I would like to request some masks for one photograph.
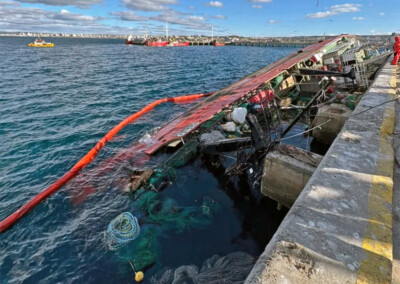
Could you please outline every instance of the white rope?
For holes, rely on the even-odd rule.
[[[327,123],[332,120],[331,118],[329,119],[325,122],[315,127],[301,133],[291,136],[283,138],[278,141],[281,141],[286,140],[292,138],[303,135],[304,134],[310,132],[315,129],[319,128],[323,125]]]

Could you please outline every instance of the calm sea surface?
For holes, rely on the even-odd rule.
[[[27,48],[27,44],[33,40],[29,38],[0,38],[0,220],[4,219],[31,198],[62,176],[115,125],[150,102],[159,98],[218,90],[294,51],[290,48],[245,47],[202,47],[151,48],[140,46],[127,46],[121,40],[51,39],[56,46],[50,49]],[[79,182],[69,184],[37,207],[9,230],[0,235],[0,283],[132,283],[134,275],[127,260],[136,260],[135,240],[126,248],[116,251],[110,251],[105,244],[103,236],[109,222],[119,214],[128,211],[140,217],[137,206],[120,188],[125,177],[124,167],[129,169],[129,162],[122,163],[107,171],[96,171],[103,161],[129,148],[133,141],[152,129],[162,125],[189,107],[187,104],[162,106],[125,129],[105,147],[91,166],[85,170]],[[168,200],[183,210],[200,208],[205,200],[212,200],[217,206],[208,222],[195,222],[180,230],[173,227],[153,226],[151,230],[156,245],[150,251],[157,257],[154,265],[145,271],[145,282],[149,282],[151,276],[167,267],[175,268],[184,265],[201,265],[203,261],[215,254],[224,256],[232,252],[242,251],[257,258],[272,235],[283,214],[275,211],[273,203],[266,201],[253,205],[251,197],[231,192],[241,185],[211,173],[201,162],[196,160],[178,171],[179,180],[168,186],[160,195],[160,202]],[[76,201],[76,193],[90,184],[96,190],[84,200]],[[144,236],[148,225],[144,224],[142,230]]]

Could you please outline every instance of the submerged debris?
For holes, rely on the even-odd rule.
[[[199,284],[203,283],[205,284],[230,283],[235,284],[243,283],[250,272],[255,262],[254,258],[249,254],[242,252],[235,252],[222,257],[215,255],[205,261],[200,269],[194,265],[181,266],[175,269],[166,269],[160,272],[151,278],[151,283],[156,284],[187,283]]]

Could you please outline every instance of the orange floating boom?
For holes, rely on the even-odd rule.
[[[211,92],[206,94],[197,94],[175,97],[159,99],[143,108],[139,111],[125,119],[107,133],[88,153],[65,174],[58,180],[25,204],[12,214],[2,221],[0,223],[0,233],[1,233],[10,227],[18,220],[45,199],[58,190],[70,180],[76,176],[87,165],[92,162],[99,152],[105,145],[109,141],[122,129],[127,125],[153,109],[160,104],[167,102],[187,102],[201,98],[212,94]]]

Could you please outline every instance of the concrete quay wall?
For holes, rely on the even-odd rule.
[[[252,270],[246,281],[247,284],[262,283],[392,283],[393,243],[398,236],[392,233],[393,219],[393,193],[395,153],[393,143],[396,115],[395,100],[362,113],[360,112],[395,98],[396,94],[396,68],[386,63],[373,84],[364,96],[323,159],[283,221],[281,225]]]

